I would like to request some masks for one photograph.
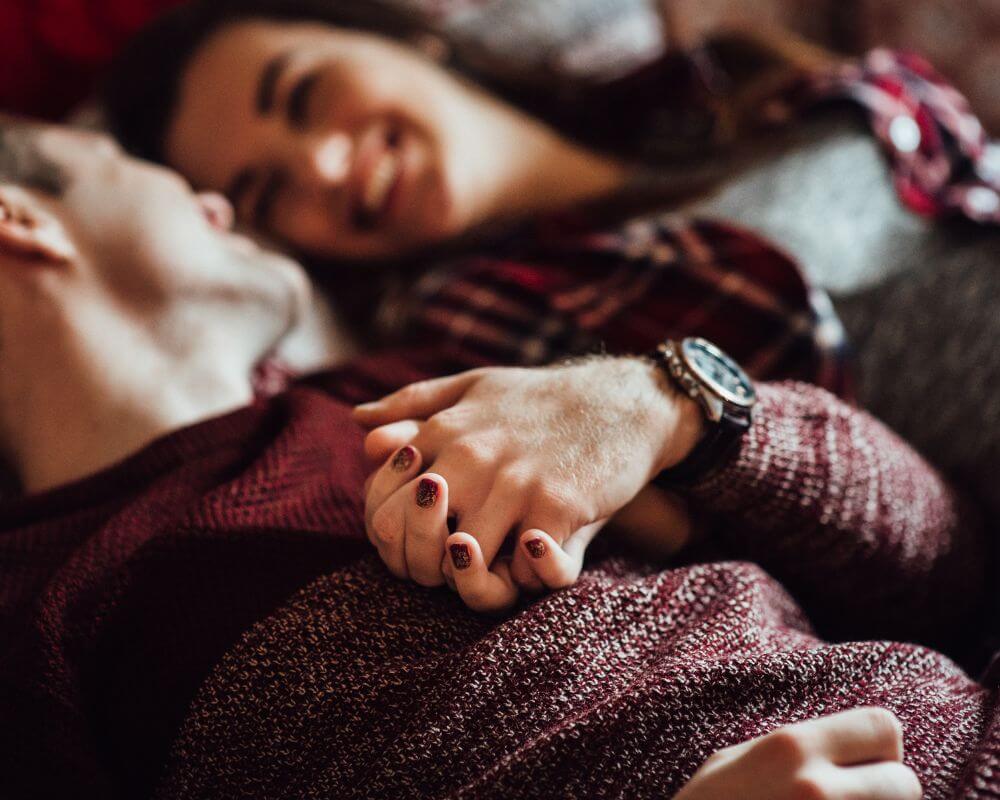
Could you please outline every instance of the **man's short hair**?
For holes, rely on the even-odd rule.
[[[9,183],[41,191],[54,196],[59,196],[65,191],[68,181],[66,174],[58,165],[43,153],[38,145],[39,129],[37,125],[6,117],[0,116],[0,183]]]

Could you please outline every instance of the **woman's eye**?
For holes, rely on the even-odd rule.
[[[289,122],[295,127],[300,128],[305,127],[309,121],[310,100],[320,77],[319,73],[313,72],[302,77],[295,85],[289,94],[287,105],[287,114]]]

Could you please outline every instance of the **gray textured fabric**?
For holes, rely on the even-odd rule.
[[[899,277],[840,299],[836,304],[857,350],[860,370],[860,401],[987,503],[991,511],[1000,514],[1000,236],[947,232],[928,241],[919,260]]]
[[[766,149],[747,155],[744,167],[716,193],[694,205],[692,211],[733,220],[756,231],[791,253],[801,264],[814,283],[836,294],[854,291],[863,286],[879,283],[898,271],[907,269],[925,241],[938,236],[938,223],[930,223],[903,209],[888,177],[885,161],[870,133],[860,124],[840,114],[827,114],[800,125],[768,144]]]
[[[453,36],[479,49],[483,58],[502,62],[507,70],[514,69],[525,74],[551,71],[565,75],[608,76],[623,73],[640,65],[662,53],[663,43],[660,17],[649,0],[545,0],[490,0],[457,6],[444,21],[444,28]]]
[[[871,136],[842,116],[820,118],[774,143],[714,195],[694,205],[692,211],[731,219],[762,233],[793,254],[816,283],[829,289],[857,353],[860,403],[873,412],[996,512],[1000,514],[1000,232],[957,222],[927,222],[904,210],[894,194],[884,160]]]

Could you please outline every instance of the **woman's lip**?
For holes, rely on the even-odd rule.
[[[408,169],[406,154],[406,137],[399,130],[389,130],[381,133],[376,140],[368,140],[364,149],[359,153],[358,178],[354,183],[352,194],[352,220],[356,226],[364,230],[374,229],[387,220],[399,205],[400,189]],[[377,172],[382,166],[384,159],[391,153],[394,158],[394,173],[389,187],[381,195],[379,209],[370,209],[367,201],[372,182],[376,180]]]
[[[407,156],[408,152],[405,139],[401,139],[396,151],[397,157],[397,165],[394,179],[387,193],[381,212],[381,219],[384,221],[395,217],[402,204],[402,198],[410,171],[410,167]]]

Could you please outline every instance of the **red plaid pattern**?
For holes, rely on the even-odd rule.
[[[404,306],[388,316],[405,315],[410,332],[428,344],[468,353],[470,361],[539,366],[569,355],[598,352],[632,353],[649,351],[666,336],[700,335],[713,340],[739,360],[759,379],[793,375],[843,392],[845,384],[843,332],[825,296],[809,289],[792,259],[754,235],[725,224],[663,216],[635,221],[619,230],[600,232],[574,230],[567,225],[542,225],[487,256],[459,260],[428,273],[417,283]]]
[[[797,378],[843,393],[848,389],[845,336],[827,295],[809,286],[792,258],[754,234],[731,225],[668,215],[642,219],[612,231],[585,230],[566,222],[538,224],[484,254],[456,259],[424,274],[404,300],[377,315],[401,325],[410,341],[463,354],[470,365],[486,363],[541,365],[569,355],[592,352],[631,353],[648,351],[665,337],[704,336],[730,352],[756,379]],[[832,74],[813,76],[781,101],[803,111],[821,101],[849,98],[867,109],[874,133],[884,145],[902,201],[917,212],[934,216],[961,214],[981,222],[1000,222],[1000,208],[990,210],[1000,188],[1000,149],[991,144],[964,99],[920,59],[881,50]]]
[[[891,165],[894,182],[902,202],[916,213],[932,217],[961,216],[985,224],[1000,224],[1000,146],[991,141],[966,99],[921,57],[881,49],[874,51],[858,63],[846,65],[831,74],[818,76],[811,81],[806,94],[812,101],[840,97],[855,101],[867,110],[872,130],[882,145]]]

